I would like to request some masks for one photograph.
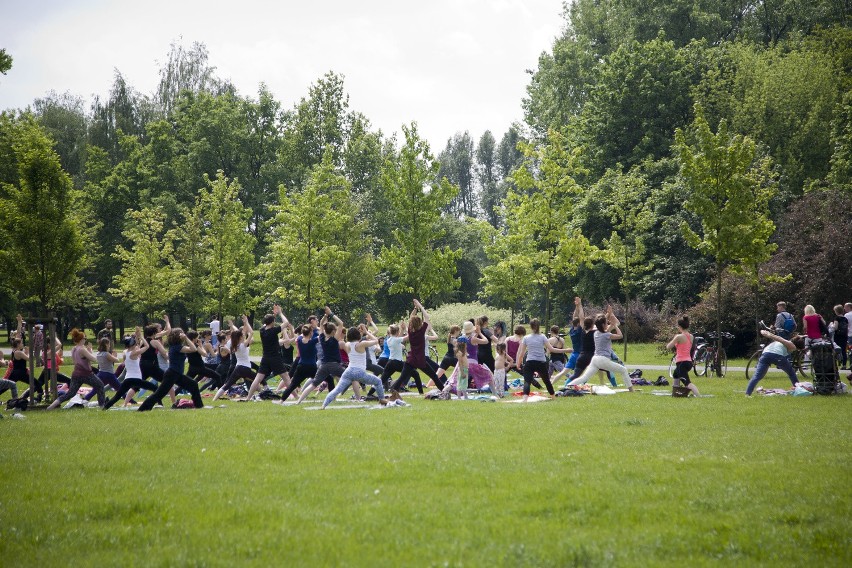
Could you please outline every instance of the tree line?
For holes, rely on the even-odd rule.
[[[392,318],[405,310],[412,294],[433,303],[479,301],[560,321],[569,316],[573,296],[704,310],[729,298],[720,288],[753,291],[752,311],[775,305],[772,296],[824,306],[852,296],[852,262],[830,262],[833,285],[814,286],[815,270],[785,229],[811,201],[830,202],[839,209],[816,208],[807,244],[824,260],[848,258],[841,241],[819,237],[832,231],[849,234],[852,155],[850,67],[852,52],[848,2],[821,0],[808,9],[797,2],[634,2],[577,0],[566,6],[564,30],[532,71],[523,106],[525,120],[501,135],[455,133],[436,157],[413,123],[390,135],[374,128],[366,116],[350,108],[343,77],[331,72],[316,80],[304,97],[287,109],[263,85],[250,97],[218,77],[203,44],[173,45],[154,94],[138,93],[118,71],[111,91],[88,107],[76,95],[50,93],[23,110],[4,112],[0,118],[0,258],[7,269],[0,274],[0,313],[54,309],[69,321],[134,320],[164,311],[194,316],[264,310],[275,300],[294,314],[332,303],[342,315],[372,310]]]

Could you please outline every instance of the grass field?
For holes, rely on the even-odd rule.
[[[27,413],[23,421],[6,414],[0,425],[6,491],[0,499],[0,564],[10,566],[101,565],[206,566],[258,565],[473,566],[727,565],[848,566],[852,560],[849,428],[851,397],[745,398],[742,373],[723,379],[698,379],[699,387],[712,398],[675,399],[643,393],[565,399],[528,405],[469,401],[433,402],[409,398],[412,407],[379,410],[283,408],[267,403],[235,403],[209,410],[135,412],[87,410]],[[782,375],[769,375],[764,386],[786,386]]]

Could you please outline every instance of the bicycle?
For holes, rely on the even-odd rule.
[[[803,351],[797,350],[790,355],[791,366],[804,378],[813,378],[813,371],[810,359],[807,355],[808,350]],[[746,380],[750,381],[757,363],[767,344],[761,343],[758,348],[750,357],[746,366]],[[761,320],[759,323],[762,328],[774,333],[774,327],[769,327]]]
[[[727,332],[722,332],[721,337],[717,339],[715,331],[704,334],[708,341],[703,347],[702,351],[699,355],[697,348],[694,360],[694,369],[697,376],[703,376],[707,374],[708,369],[712,369],[719,378],[726,376],[728,359],[726,351],[724,347],[724,342],[732,340],[735,336]],[[704,369],[699,371],[699,366]]]

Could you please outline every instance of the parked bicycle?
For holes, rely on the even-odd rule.
[[[693,369],[697,377],[707,375],[708,370],[712,370],[718,377],[724,377],[727,371],[728,360],[725,347],[725,343],[733,339],[734,335],[727,332],[723,332],[718,340],[716,332],[708,332],[702,336],[706,338],[706,342],[697,347],[693,360]]]
[[[813,378],[813,371],[809,354],[809,348],[803,351],[797,350],[790,355],[790,359],[793,369],[797,372],[804,378]],[[767,343],[761,343],[758,348],[750,357],[746,366],[746,380],[750,381],[755,370],[759,359]],[[761,320],[759,324],[761,328],[769,331],[775,334],[775,328],[768,326]]]

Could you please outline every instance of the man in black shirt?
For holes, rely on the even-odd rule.
[[[289,370],[283,359],[280,349],[279,336],[283,328],[277,322],[285,325],[289,322],[283,315],[279,305],[275,304],[273,308],[273,314],[267,314],[263,320],[264,325],[259,332],[262,346],[262,357],[258,371],[247,395],[247,400],[251,400],[263,381],[268,377],[285,374]]]

